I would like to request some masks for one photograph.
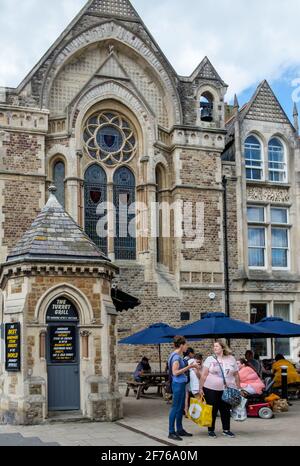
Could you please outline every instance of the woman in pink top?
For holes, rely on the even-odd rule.
[[[202,394],[204,391],[205,399],[208,404],[213,406],[213,410],[212,414],[213,420],[212,425],[208,430],[209,437],[216,438],[215,429],[215,424],[218,411],[220,412],[223,430],[223,435],[230,437],[236,436],[230,431],[230,412],[231,406],[223,401],[222,398],[223,392],[225,388],[221,367],[222,367],[227,386],[235,388],[240,388],[240,383],[237,363],[230,350],[223,342],[219,341],[214,343],[213,352],[214,354],[206,359],[203,366],[202,375],[200,383],[200,387]]]
[[[240,382],[241,386],[247,393],[252,394],[256,394],[261,395],[265,387],[264,383],[262,381],[259,376],[250,364],[246,360],[242,358],[238,362]]]

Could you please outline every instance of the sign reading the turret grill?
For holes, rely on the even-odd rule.
[[[47,323],[54,322],[78,322],[78,314],[76,308],[73,303],[64,297],[60,297],[51,303],[48,309],[47,314]]]
[[[20,323],[11,323],[9,324],[5,324],[5,333],[6,355],[6,359],[5,366],[7,372],[19,372],[21,369],[21,353],[20,355],[21,338]]]

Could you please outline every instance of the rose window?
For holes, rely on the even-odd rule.
[[[119,114],[111,112],[102,112],[90,117],[87,121],[85,125],[83,137],[86,151],[89,156],[104,163],[109,166],[113,166],[123,162],[129,162],[135,155],[137,146],[135,133],[130,123],[124,117]]]

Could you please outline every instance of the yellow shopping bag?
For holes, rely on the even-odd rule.
[[[213,407],[207,404],[204,397],[200,399],[191,398],[190,403],[190,407],[188,413],[188,418],[198,425],[202,427],[211,427],[212,425],[212,411]]]

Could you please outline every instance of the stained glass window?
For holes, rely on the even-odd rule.
[[[134,205],[135,201],[135,178],[132,172],[128,168],[123,166],[116,171],[114,177],[114,204],[116,211],[116,227],[115,248],[115,258],[118,260],[136,260],[135,217]]]
[[[85,152],[92,158],[98,160],[109,166],[114,166],[122,162],[128,162],[135,156],[137,148],[136,136],[133,128],[129,122],[122,116],[114,112],[101,112],[91,116],[86,122],[83,137]]]
[[[107,213],[106,209],[101,209],[101,204],[106,202],[107,198],[107,178],[103,169],[99,165],[95,164],[88,168],[85,174],[84,193],[85,191],[85,231],[87,234],[106,256],[107,254],[107,225],[105,220]]]

